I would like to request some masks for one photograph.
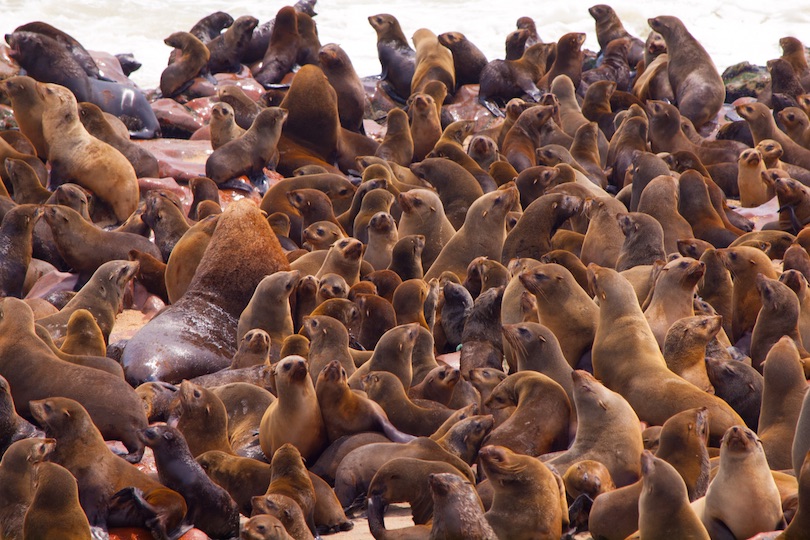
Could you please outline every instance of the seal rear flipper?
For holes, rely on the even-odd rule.
[[[569,533],[577,533],[587,530],[588,526],[588,519],[593,504],[593,500],[588,495],[583,493],[578,496],[573,502],[568,510],[569,516],[570,528]]]
[[[485,98],[479,96],[478,100],[480,104],[486,108],[493,116],[498,117],[505,117],[505,114],[500,110],[495,102],[490,99]]]
[[[176,540],[194,526],[185,522],[185,507],[183,511],[183,515],[176,525],[167,530],[167,521],[173,517],[181,517],[167,515],[168,508],[157,508],[146,499],[142,490],[136,487],[127,487],[114,494],[110,501],[108,520],[108,526],[144,526],[148,528],[154,538],[158,540]],[[171,492],[167,488],[165,492]]]

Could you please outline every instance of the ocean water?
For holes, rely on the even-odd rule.
[[[600,0],[565,0],[557,2],[532,2],[507,0],[319,0],[316,6],[318,31],[322,43],[338,43],[346,50],[360,76],[379,74],[375,34],[366,17],[379,13],[391,13],[398,18],[407,37],[420,27],[427,27],[437,34],[448,31],[461,31],[491,59],[503,58],[504,41],[519,16],[533,16],[543,41],[554,41],[569,31],[587,32],[585,48],[598,51],[593,20],[586,9]],[[130,77],[144,88],[156,87],[171,49],[162,40],[175,31],[189,29],[197,20],[214,11],[223,10],[235,17],[250,14],[263,22],[274,17],[283,2],[231,2],[204,0],[173,0],[169,3],[159,3],[152,0],[3,0],[2,33],[7,33],[22,24],[36,20],[45,21],[72,35],[88,49],[117,53],[132,52],[144,66]],[[682,19],[691,33],[703,44],[720,70],[744,60],[761,65],[780,54],[778,39],[792,34],[810,45],[810,10],[795,0],[786,0],[773,4],[759,0],[740,0],[733,2],[718,0],[688,0],[676,2],[643,2],[636,0],[617,0],[609,3],[619,15],[628,31],[644,39],[650,31],[646,19],[659,15],[675,15]]]

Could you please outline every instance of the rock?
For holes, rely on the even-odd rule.
[[[151,103],[152,108],[158,120],[164,138],[188,139],[194,132],[205,124],[204,120],[192,109],[183,105],[172,99],[162,98]]]
[[[748,62],[743,62],[730,66],[723,72],[722,79],[726,88],[726,102],[731,102],[742,97],[757,97],[770,83],[770,75],[765,67],[753,65]]]
[[[106,77],[118,83],[135,88],[138,86],[125,74],[117,57],[106,52],[94,51],[88,51],[95,61],[102,76]]]
[[[187,181],[195,177],[205,175],[205,163],[208,157],[212,152],[210,141],[201,140],[193,141],[165,138],[139,142],[149,151],[153,154],[158,161],[160,178],[171,177],[176,180]],[[184,107],[178,104],[177,107]]]

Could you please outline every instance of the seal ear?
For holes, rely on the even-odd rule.
[[[163,438],[168,441],[174,440],[174,433],[171,431],[167,431],[163,433]]]

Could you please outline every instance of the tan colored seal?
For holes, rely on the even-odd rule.
[[[48,145],[48,159],[52,166],[51,173],[52,182],[72,181],[88,189],[105,205],[111,210],[112,222],[123,222],[136,210],[138,203],[138,183],[133,167],[119,151],[91,136],[80,123],[76,99],[68,89],[55,84],[44,84],[37,87],[45,108],[42,118],[43,133]],[[94,221],[101,221],[103,214],[97,209],[94,213]]]

